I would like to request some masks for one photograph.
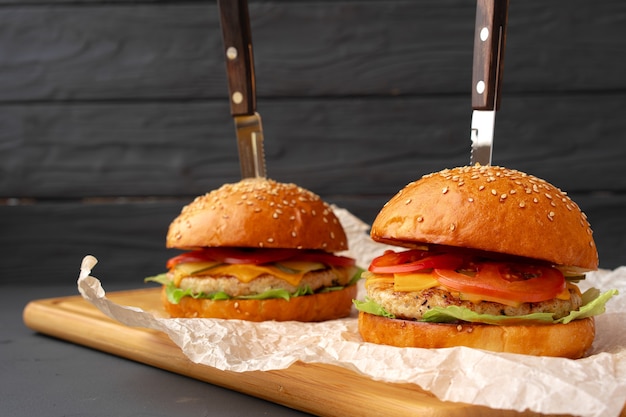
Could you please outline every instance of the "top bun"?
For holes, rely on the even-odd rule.
[[[475,249],[548,261],[554,265],[575,267],[585,270],[596,270],[598,266],[598,255],[589,223],[577,205],[564,192],[543,180],[522,172],[501,167],[476,165],[448,169],[427,175],[409,184],[395,195],[382,209],[372,225],[371,235],[374,240],[394,245],[410,247],[419,244],[434,244]]]
[[[348,249],[347,237],[340,222],[328,204],[317,195],[294,184],[286,184],[267,179],[245,179],[235,184],[226,184],[208,194],[198,197],[191,203],[182,209],[181,213],[170,225],[166,239],[167,248],[194,249],[204,247],[221,247],[280,248],[315,249],[330,252],[342,251]]]

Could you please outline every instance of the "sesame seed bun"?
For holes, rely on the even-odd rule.
[[[524,354],[538,356],[563,357],[573,359],[581,358],[591,346],[595,335],[595,322],[593,317],[574,321],[567,324],[523,325],[508,325],[504,326],[474,323],[453,324],[420,322],[386,318],[359,311],[358,327],[360,333],[365,340],[374,343],[402,347],[443,348],[462,346],[491,351]]]
[[[188,318],[205,318],[236,319],[256,322],[273,320],[280,321],[318,322],[346,317],[350,315],[352,306],[352,301],[357,295],[357,285],[351,285],[340,290],[318,293],[311,295],[295,297],[288,299],[276,298],[260,300],[251,299],[243,300],[232,299],[215,301],[207,299],[197,299],[190,297],[185,297],[177,304],[169,303],[164,288],[162,292],[162,301],[166,311],[173,317]]]
[[[188,250],[224,247],[239,250],[243,248],[252,256],[274,249],[307,250],[311,253],[317,251],[327,254],[348,250],[347,238],[342,226],[329,205],[317,195],[294,184],[281,183],[268,179],[254,178],[223,186],[197,198],[182,209],[181,213],[170,225],[166,238],[166,247]],[[212,268],[179,272],[175,263],[168,274],[171,281],[163,287],[162,299],[165,309],[172,317],[236,319],[252,321],[320,321],[347,317],[350,313],[357,288],[351,279],[359,269],[351,264],[327,264],[323,261],[307,261],[314,265],[312,269],[301,273],[307,266],[298,267],[285,279],[285,271],[270,263],[253,265],[266,268],[251,278],[245,264],[228,264],[228,271]],[[167,290],[171,284],[195,294],[225,294],[227,298],[211,299],[204,297],[185,296],[175,301],[168,299]],[[291,295],[288,299],[280,298],[255,299],[251,297],[272,290],[281,290]],[[309,292],[302,295],[293,295],[304,289]]]
[[[475,253],[486,259],[519,260],[529,263],[551,264],[574,274],[583,274],[598,267],[598,255],[589,223],[579,207],[563,191],[543,180],[522,172],[502,167],[474,165],[448,169],[427,175],[403,188],[381,209],[372,226],[371,237],[376,241],[407,248],[426,246],[447,249],[462,248],[465,253]],[[403,347],[439,348],[463,346],[493,351],[573,358],[582,357],[592,344],[595,334],[594,318],[574,320],[566,324],[508,324],[504,325],[460,322],[456,324],[422,322],[411,315],[417,307],[429,308],[434,295],[440,295],[442,305],[460,305],[459,294],[440,284],[432,291],[426,289],[412,293],[396,291],[393,286],[381,293],[386,302],[401,304],[406,317],[390,318],[359,312],[359,332],[365,341]],[[555,314],[558,299],[544,301],[547,312]],[[506,305],[493,302],[494,315],[506,315]],[[369,298],[375,299],[377,285],[366,284]],[[520,307],[539,308],[543,303],[525,303]],[[408,303],[408,299],[417,301],[415,309]],[[489,302],[477,300],[475,306],[482,305]],[[471,311],[474,305],[464,306]],[[573,305],[567,312],[578,307]]]
[[[419,244],[434,244],[474,249],[542,260],[561,266],[570,266],[585,270],[596,270],[598,266],[598,255],[589,223],[579,207],[563,191],[543,180],[523,172],[496,166],[482,166],[477,165],[448,169],[424,176],[419,180],[409,184],[392,198],[382,209],[372,225],[371,236],[374,240],[394,245],[409,247]]]
[[[297,185],[277,182],[269,179],[244,179],[237,183],[224,185],[217,189],[197,198],[183,209],[181,213],[170,225],[166,239],[167,248],[191,249],[205,247],[294,248],[323,250],[329,252],[336,252],[348,249],[347,238],[342,226],[328,204],[317,195]]]

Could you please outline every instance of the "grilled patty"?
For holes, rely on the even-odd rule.
[[[202,276],[192,276],[181,279],[179,287],[183,289],[191,289],[195,292],[202,292],[208,294],[218,292],[224,292],[233,297],[250,295],[262,293],[269,290],[280,289],[293,293],[300,289],[308,287],[314,292],[324,287],[341,286],[347,285],[356,271],[356,269],[351,267],[343,268],[342,267],[311,271],[305,274],[299,284],[295,286],[279,278],[269,274],[263,274],[247,283],[243,283],[233,276],[212,276],[208,275]]]
[[[401,319],[421,319],[425,312],[436,306],[446,307],[452,305],[465,307],[477,313],[484,314],[514,316],[535,313],[553,313],[555,319],[568,315],[570,311],[578,309],[582,303],[581,295],[575,289],[569,288],[570,300],[555,299],[534,303],[523,303],[516,307],[505,305],[495,302],[484,301],[477,303],[462,300],[443,287],[434,287],[415,292],[405,292],[395,291],[391,282],[375,282],[366,284],[368,296],[390,313]]]

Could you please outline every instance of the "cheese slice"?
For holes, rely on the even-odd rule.
[[[374,284],[381,283],[391,285],[393,285],[393,276],[391,275],[379,275],[368,272],[367,272],[362,275],[366,277],[365,286],[366,288]]]
[[[411,273],[409,274],[394,274],[394,291],[400,291],[407,292],[420,291],[441,285],[432,273]]]
[[[213,276],[231,276],[238,279],[240,282],[247,283],[260,276],[266,274],[272,275],[284,280],[290,284],[296,286],[300,283],[305,274],[313,270],[322,269],[325,267],[323,264],[314,262],[285,262],[281,264],[263,265],[241,264],[224,264],[214,263],[210,265],[206,262],[189,262],[176,266],[175,277],[175,284],[179,284],[180,280],[185,276],[194,275],[202,276],[204,272]],[[183,275],[182,271],[189,271],[189,273]]]

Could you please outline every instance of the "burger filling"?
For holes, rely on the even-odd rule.
[[[167,264],[169,272],[145,279],[165,285],[169,302],[177,304],[182,297],[204,298],[213,300],[242,299],[290,298],[322,292],[340,290],[350,285],[354,285],[360,276],[360,271],[355,265],[354,259],[321,251],[290,249],[206,248],[189,252],[170,259]]]
[[[585,277],[578,271],[562,270],[547,264],[534,261],[499,257],[495,260],[471,252],[448,248],[423,248],[399,252],[389,251],[374,260],[365,274],[367,295],[366,301],[354,301],[357,308],[362,311],[392,318],[433,322],[452,322],[467,321],[500,324],[520,322],[565,322],[602,313],[606,302],[616,291],[609,291],[601,295],[594,288],[582,294],[575,283]]]

